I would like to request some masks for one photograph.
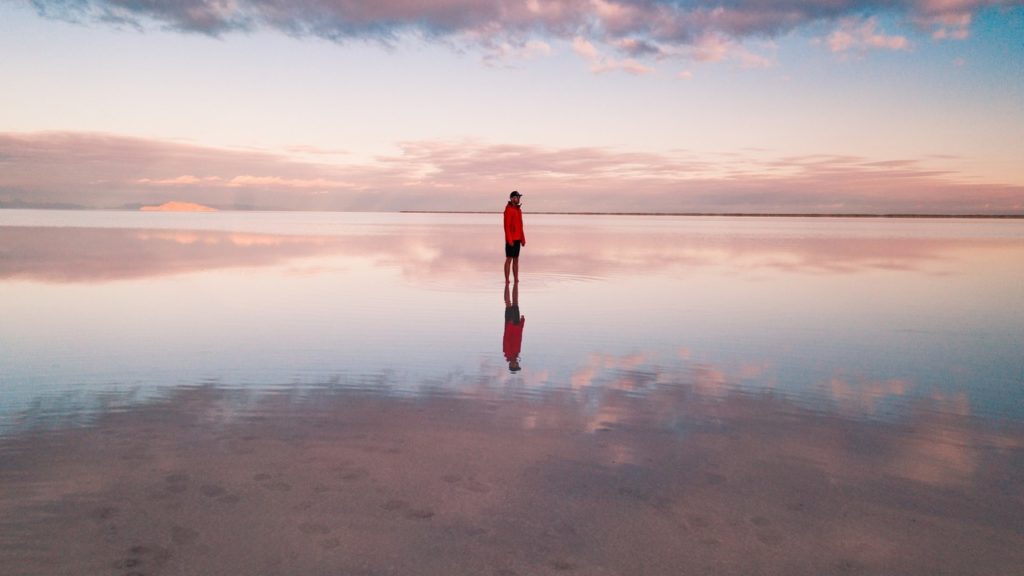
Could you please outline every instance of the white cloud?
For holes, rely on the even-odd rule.
[[[717,62],[729,60],[735,61],[743,68],[768,68],[775,65],[774,59],[752,51],[730,38],[721,34],[705,34],[690,47],[689,54],[690,58],[698,62]]]
[[[592,61],[599,58],[598,52],[595,46],[589,41],[582,37],[578,36],[573,39],[572,46],[573,51],[585,59]]]
[[[593,43],[580,36],[573,39],[572,47],[573,51],[589,63],[591,71],[598,74],[613,71],[621,71],[635,75],[640,75],[653,73],[654,69],[634,59],[618,60],[604,56],[598,50]]]
[[[136,181],[140,184],[160,186],[186,186],[198,184],[204,182],[215,182],[221,179],[215,177],[199,178],[192,175],[182,175],[177,177],[158,179],[143,178]]]
[[[823,41],[833,53],[843,53],[851,51],[866,51],[872,49],[899,50],[908,50],[909,42],[906,37],[897,35],[888,35],[878,29],[877,18],[871,17],[863,20],[853,19],[840,20],[839,27]]]
[[[321,178],[288,178],[276,176],[237,175],[231,178],[226,182],[227,187],[238,188],[256,187],[275,188],[292,188],[296,189],[307,188],[355,188],[350,182]]]

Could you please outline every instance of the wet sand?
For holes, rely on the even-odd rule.
[[[866,419],[813,410],[777,396],[736,391],[708,395],[691,385],[663,386],[646,396],[609,388],[596,398],[566,390],[524,395],[483,386],[472,394],[434,393],[411,397],[332,387],[261,393],[209,386],[174,389],[160,400],[103,415],[87,427],[25,432],[0,440],[0,563],[4,574],[238,575],[460,575],[616,574],[623,575],[1014,574],[1024,565],[1024,431],[1019,424],[988,424],[939,401],[922,401],[897,420]]]

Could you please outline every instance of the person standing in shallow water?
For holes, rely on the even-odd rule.
[[[504,268],[505,282],[509,283],[511,270],[514,281],[518,284],[518,261],[520,250],[526,243],[522,220],[521,199],[522,195],[517,191],[512,191],[504,213],[505,253],[506,257]]]

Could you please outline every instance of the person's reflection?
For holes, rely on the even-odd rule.
[[[519,357],[521,348],[523,328],[525,323],[525,316],[521,316],[518,301],[518,283],[515,283],[511,290],[511,300],[509,284],[505,285],[504,295],[505,305],[505,322],[503,340],[503,349],[505,357],[509,364],[509,370],[514,373],[520,370]]]

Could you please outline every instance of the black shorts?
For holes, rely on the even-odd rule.
[[[507,258],[516,258],[520,256],[521,241],[517,240],[511,245],[506,243],[505,248],[505,254]]]
[[[518,305],[510,305],[505,308],[505,320],[506,324],[508,323],[519,324],[521,316],[520,311]]]

